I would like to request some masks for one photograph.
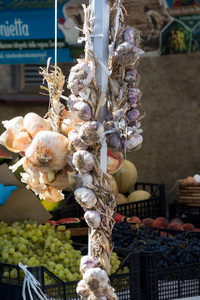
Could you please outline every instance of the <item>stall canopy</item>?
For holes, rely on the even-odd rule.
[[[40,1],[36,0],[2,0],[0,3],[0,64],[24,64],[29,63],[37,64],[46,63],[48,57],[52,57],[52,63],[55,59],[55,0],[49,0]],[[76,58],[82,55],[83,51],[83,45],[77,43],[77,41],[82,32],[74,27],[81,27],[83,22],[82,8],[81,4],[89,1],[73,0],[58,0],[57,7],[57,62],[72,62]]]

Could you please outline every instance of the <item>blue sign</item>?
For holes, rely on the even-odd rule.
[[[48,58],[52,56],[51,63],[55,62],[55,4],[54,0],[33,1],[29,0],[4,0],[0,2],[0,12],[1,16],[0,21],[0,64],[17,64],[46,63]],[[83,53],[83,45],[77,44],[77,40],[82,32],[74,27],[82,27],[83,21],[83,9],[81,3],[85,1],[77,0],[58,0],[57,14],[58,18],[57,23],[57,62],[73,62],[75,58],[80,57]]]

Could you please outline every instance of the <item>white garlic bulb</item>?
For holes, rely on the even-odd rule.
[[[80,269],[82,273],[83,273],[89,269],[94,267],[98,265],[99,262],[100,264],[100,259],[97,259],[97,258],[86,255],[82,257],[80,263]]]
[[[37,167],[47,172],[52,171],[60,170],[67,165],[68,147],[68,141],[67,137],[55,132],[49,131],[41,131],[36,134],[30,146],[26,149],[25,154],[28,159]]]
[[[101,291],[105,289],[108,284],[108,280],[109,280],[107,273],[103,269],[99,268],[89,268],[83,275],[83,280],[85,280],[86,284],[92,292],[93,291]]]
[[[78,294],[85,299],[85,298],[87,299],[90,293],[89,289],[88,289],[84,280],[83,279],[79,281],[77,285],[76,290],[77,294]]]
[[[73,160],[72,161],[77,171],[82,174],[89,172],[93,169],[94,164],[94,160],[93,155],[89,152],[85,150],[80,150],[76,152],[75,152],[73,156]]]
[[[33,138],[35,137],[36,133],[40,131],[44,131],[46,130],[51,131],[51,123],[47,120],[44,119],[35,113],[31,112],[31,113],[26,114],[24,118],[24,127],[29,133],[32,137]]]
[[[92,208],[96,205],[97,201],[97,199],[95,193],[91,190],[85,187],[78,187],[75,191],[74,196],[75,194],[75,198],[79,203],[80,205],[87,208],[88,209]]]
[[[94,121],[90,122],[87,122],[81,126],[79,131],[79,135],[83,143],[87,145],[93,145],[99,142],[104,136],[104,129],[103,125],[100,122]]]
[[[131,134],[127,139],[123,140],[123,144],[124,148],[127,152],[129,152],[133,150],[137,147],[138,147],[142,144],[143,140],[143,137],[139,134]]]
[[[86,121],[90,121],[92,116],[92,112],[90,107],[87,103],[80,101],[76,103],[73,106],[72,110],[77,116],[77,117],[86,122]]]
[[[68,86],[71,90],[71,86],[75,83],[79,86],[88,86],[92,80],[93,78],[93,73],[87,64],[83,62],[77,64],[71,68],[68,80]]]
[[[100,225],[101,221],[101,217],[99,213],[100,212],[88,210],[84,215],[85,220],[89,227],[96,228],[98,228]]]
[[[81,150],[85,150],[89,147],[82,142],[80,137],[79,136],[79,132],[77,130],[73,130],[69,132],[68,137],[68,138],[72,145],[77,151],[83,149]]]

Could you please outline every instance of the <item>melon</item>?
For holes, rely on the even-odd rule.
[[[124,222],[126,220],[126,216],[122,215],[118,213],[115,213],[113,219],[114,217],[115,223],[121,222]]]
[[[127,198],[125,197],[126,196],[120,193],[118,193],[116,197],[116,199],[117,205],[122,204],[128,203]]]
[[[113,176],[110,175],[109,177],[110,181],[110,186],[108,182],[107,185],[108,190],[112,191],[113,195],[114,193],[115,199],[118,193],[118,187],[116,182]]]
[[[151,195],[150,193],[144,190],[136,190],[129,194],[128,198],[127,196],[127,201],[129,202],[133,202],[145,200],[149,199]]]
[[[6,152],[1,149],[0,150],[0,165],[4,163],[9,163],[12,159],[12,157]]]
[[[80,219],[78,218],[63,218],[61,219],[56,221],[56,226],[63,225],[65,225],[66,228],[76,228],[80,227]]]
[[[115,174],[114,175],[118,188],[119,193],[121,193],[123,194],[127,192],[133,188],[136,182],[137,178],[137,170],[134,164],[131,162],[127,160],[123,160],[122,163],[122,165],[119,171]]]
[[[121,152],[117,152],[111,151],[108,147],[107,152],[107,173],[111,175],[112,175],[119,171],[122,165],[123,158],[123,154]]]

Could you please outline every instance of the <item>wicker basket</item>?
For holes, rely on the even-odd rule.
[[[179,203],[188,205],[189,206],[193,206],[200,207],[200,183],[185,183],[184,180],[179,180],[178,183],[179,195],[178,199]]]

